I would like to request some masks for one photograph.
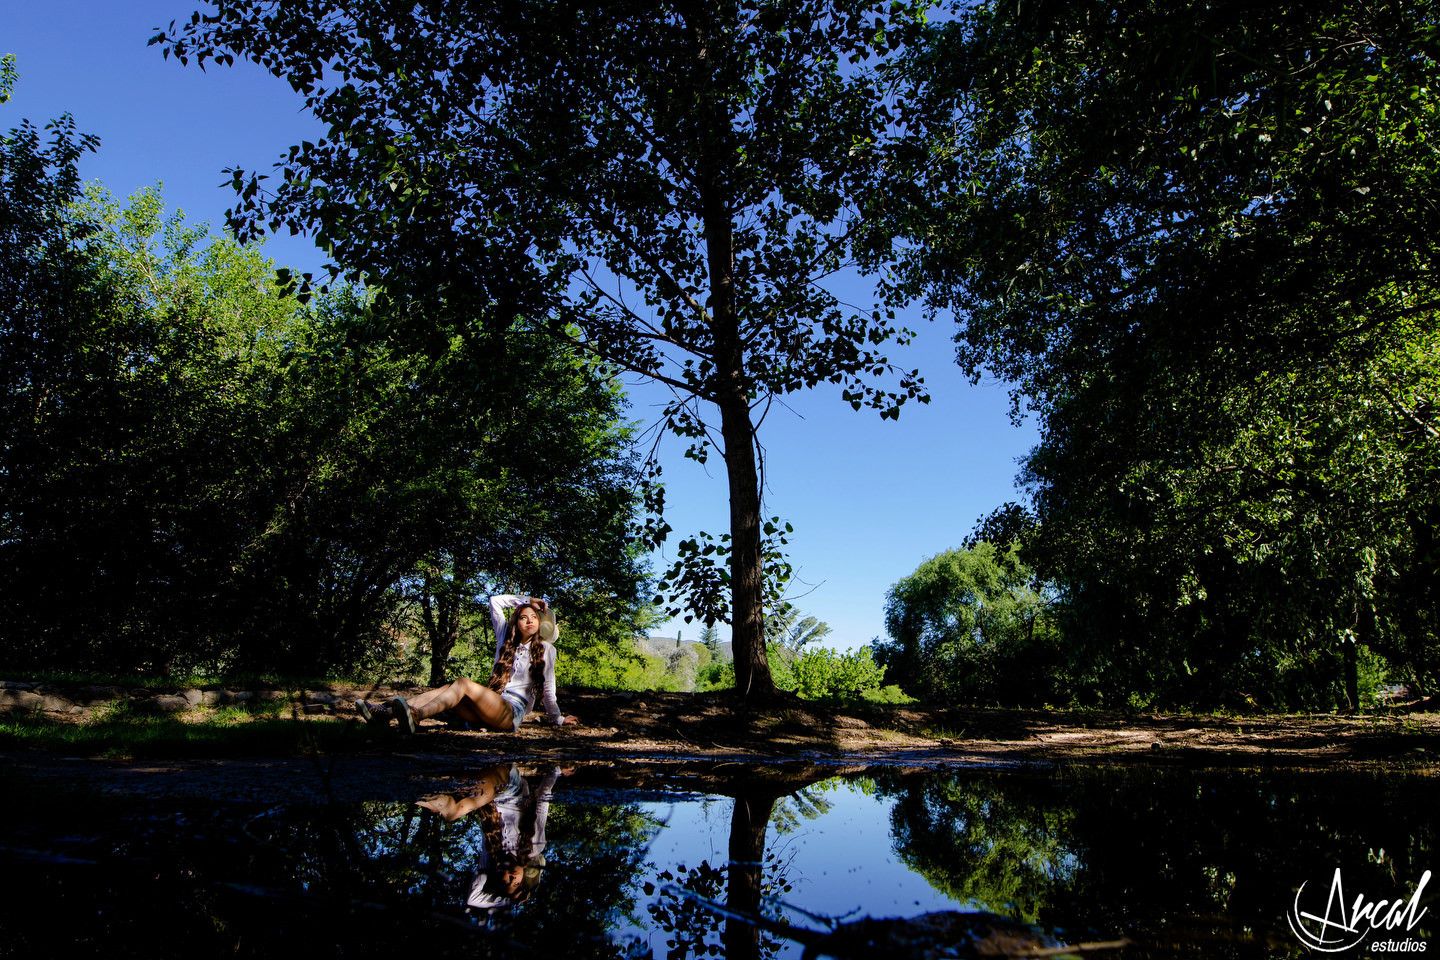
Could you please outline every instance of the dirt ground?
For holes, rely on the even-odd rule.
[[[1289,715],[1238,717],[980,709],[929,710],[860,706],[837,708],[794,700],[768,709],[738,706],[725,694],[650,693],[617,694],[569,692],[561,698],[562,709],[579,717],[581,724],[555,729],[533,713],[517,734],[467,730],[437,719],[424,722],[416,736],[368,727],[345,702],[331,716],[299,715],[295,722],[349,725],[339,753],[214,759],[125,759],[54,756],[14,750],[0,751],[0,773],[14,772],[31,781],[83,784],[107,794],[209,797],[220,791],[229,799],[290,800],[403,798],[468,780],[491,763],[516,762],[528,767],[557,764],[579,774],[574,783],[727,793],[734,784],[773,780],[793,784],[872,769],[1041,768],[1068,765],[1134,765],[1308,770],[1365,769],[1440,775],[1440,713],[1416,712],[1386,716]]]
[[[555,729],[532,715],[517,738],[524,752],[542,752],[575,758],[609,756],[673,756],[767,760],[893,762],[918,764],[1116,762],[1313,766],[1329,767],[1339,763],[1373,763],[1423,766],[1440,762],[1440,713],[1408,713],[1390,716],[1283,715],[1248,717],[1143,714],[1131,716],[1086,712],[965,708],[940,710],[859,706],[837,708],[796,700],[771,708],[739,708],[724,694],[652,693],[633,695],[571,693],[561,707],[581,719],[580,726]],[[501,744],[517,741],[513,735],[449,729],[437,720],[422,725],[422,737],[440,750],[508,749]]]

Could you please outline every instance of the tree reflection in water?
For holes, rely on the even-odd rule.
[[[1383,897],[1411,886],[1435,860],[1440,779],[1422,774],[1298,773],[1137,768],[889,774],[820,782],[825,770],[715,764],[692,779],[684,767],[655,763],[648,768],[588,766],[559,781],[543,824],[545,845],[512,843],[506,848],[535,871],[527,900],[478,916],[464,911],[478,866],[503,859],[479,814],[503,792],[536,798],[558,779],[552,766],[473,772],[458,790],[414,800],[264,808],[253,803],[60,793],[50,785],[11,778],[0,798],[0,865],[25,880],[0,903],[0,955],[32,956],[103,952],[107,957],[365,955],[422,952],[428,957],[630,957],[637,956],[765,958],[800,952],[795,932],[757,926],[759,916],[824,931],[843,921],[858,928],[865,915],[910,917],[885,929],[920,937],[916,915],[977,908],[1036,925],[1068,942],[1132,938],[1118,958],[1294,956],[1301,950],[1283,921],[1298,884],[1344,869],[1347,886]],[[664,857],[651,851],[667,806],[673,810],[708,797],[729,815],[721,860],[706,830],[693,828]],[[863,903],[886,894],[872,878],[909,879],[894,858],[929,882],[935,897]],[[875,845],[859,844],[831,801],[864,820]],[[894,856],[870,825],[888,814]],[[915,944],[917,955],[945,955],[938,941]],[[1438,912],[1430,909],[1415,936],[1430,936]],[[932,927],[951,937],[954,913]],[[522,801],[512,834],[526,822]]]
[[[547,767],[523,771],[508,764],[467,776],[465,788],[426,796],[413,803],[367,803],[332,807],[318,817],[265,817],[251,824],[250,835],[289,862],[288,874],[308,891],[321,891],[351,927],[331,930],[337,944],[367,943],[367,955],[382,945],[420,950],[430,956],[513,956],[516,950],[551,957],[619,957],[627,955],[627,941],[614,935],[635,913],[648,843],[662,824],[635,803],[547,803],[560,769]],[[474,900],[478,871],[512,863],[526,872],[519,896],[484,899],[490,909],[465,909]],[[366,913],[378,913],[409,935],[380,936],[365,919]],[[366,939],[353,935],[359,928],[367,928]]]
[[[1024,774],[870,778],[866,787],[894,803],[890,816],[896,851],[904,862],[953,899],[1057,931],[1068,941],[1127,934],[1138,942],[1122,956],[1248,956],[1299,953],[1299,945],[1285,928],[1284,917],[1297,886],[1311,876],[1329,877],[1338,864],[1355,888],[1388,891],[1416,882],[1434,860],[1439,799],[1434,779],[1341,773],[1303,774],[1098,768]]]
[[[521,898],[512,904],[489,900],[490,910],[471,911],[496,941],[508,941],[545,956],[621,956],[625,945],[612,942],[614,931],[633,915],[648,843],[661,824],[634,804],[548,804],[550,790],[560,770],[543,769],[521,779],[518,769],[506,766],[481,772],[467,790],[427,797],[402,811],[393,811],[371,836],[372,859],[397,894],[446,914],[455,914],[468,902],[475,903],[476,871],[512,861],[527,869]],[[506,812],[503,839],[496,837],[496,808],[505,809],[508,796],[516,809]],[[537,798],[547,803],[546,815],[537,823],[534,808]]]
[[[681,865],[659,872],[659,897],[647,908],[651,918],[666,934],[666,960],[712,955],[741,960],[773,957],[784,941],[762,930],[751,918],[774,913],[773,903],[792,889],[786,875],[786,863],[766,849],[767,835],[772,826],[781,834],[793,830],[800,820],[817,818],[830,808],[822,794],[793,785],[778,787],[772,783],[734,786],[726,865],[716,866],[704,861],[694,866]]]

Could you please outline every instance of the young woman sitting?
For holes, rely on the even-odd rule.
[[[490,598],[491,615],[497,639],[496,662],[486,686],[465,677],[407,700],[397,696],[384,706],[358,700],[356,708],[367,721],[384,725],[392,718],[397,719],[403,732],[415,733],[418,722],[450,709],[464,721],[499,731],[518,732],[524,718],[540,699],[549,722],[558,725],[577,723],[575,717],[562,715],[556,700],[555,671],[557,652],[553,642],[558,636],[552,613],[543,599],[504,595]]]

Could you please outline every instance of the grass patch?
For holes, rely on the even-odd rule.
[[[336,752],[364,744],[364,733],[355,722],[338,718],[289,715],[289,704],[276,703],[230,706],[196,713],[161,716],[139,715],[123,702],[82,723],[56,719],[37,713],[11,713],[0,715],[0,746],[74,755],[126,758],[192,757],[220,757],[313,751]]]
[[[941,726],[922,725],[915,732],[915,736],[936,740],[947,740],[956,741],[965,740],[967,731],[965,728],[956,729],[951,727]]]
[[[118,686],[126,688],[171,689],[222,687],[233,689],[316,689],[335,684],[363,687],[372,685],[369,678],[346,674],[336,674],[323,677],[254,673],[223,674],[213,673],[190,673],[169,675],[135,674],[117,674],[61,669],[23,671],[23,675],[8,676],[3,679],[21,680],[43,684],[47,683],[86,686]]]
[[[264,718],[277,718],[290,715],[292,711],[292,704],[282,700],[267,700],[245,701],[229,705],[209,707],[203,705],[188,713],[179,715],[182,722],[231,726]]]

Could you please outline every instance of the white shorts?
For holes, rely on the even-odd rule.
[[[513,732],[518,733],[524,718],[528,712],[525,705],[502,695],[502,698],[506,704],[510,706],[513,712]]]

